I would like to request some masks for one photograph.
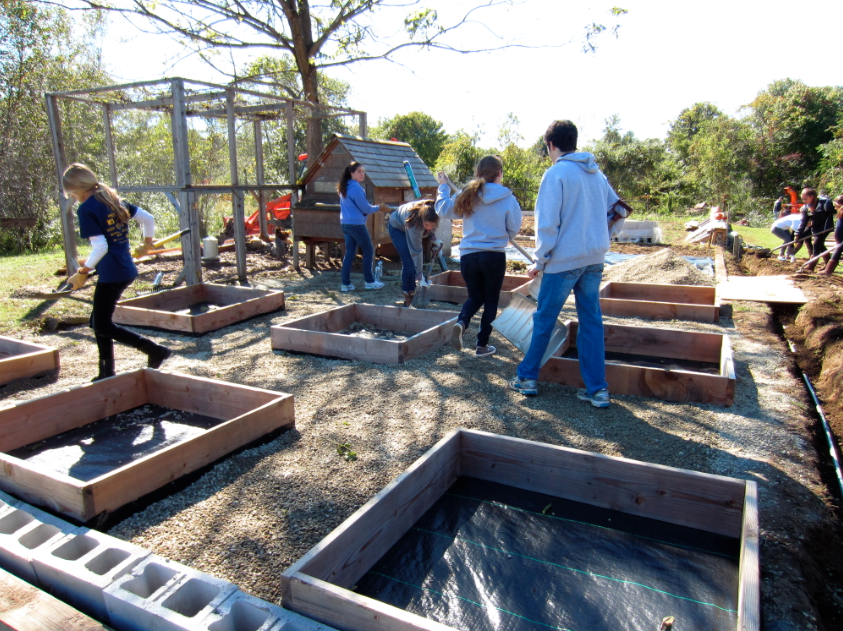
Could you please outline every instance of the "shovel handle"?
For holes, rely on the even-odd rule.
[[[535,263],[535,260],[530,253],[526,251],[523,247],[516,243],[514,239],[510,239],[510,243],[524,256],[525,256],[530,263]]]

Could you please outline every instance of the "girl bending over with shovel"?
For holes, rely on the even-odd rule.
[[[472,318],[482,306],[483,313],[477,339],[476,357],[495,354],[496,348],[488,344],[506,270],[506,248],[510,239],[514,239],[520,229],[522,218],[521,209],[511,190],[501,185],[503,166],[501,157],[489,155],[482,158],[475,167],[475,178],[453,198],[449,197],[452,185],[445,172],[438,173],[439,186],[436,207],[439,217],[463,220],[463,237],[460,243],[460,268],[470,297],[464,304],[452,334],[451,345],[459,351],[463,346],[463,336]]]
[[[431,260],[435,260],[438,250],[441,250],[441,243],[436,239],[435,232],[439,223],[439,217],[436,212],[433,200],[418,200],[401,206],[390,214],[388,229],[392,241],[401,258],[402,266],[402,287],[405,307],[411,306],[416,288],[416,281],[423,281],[423,238],[430,237],[432,246]]]
[[[122,293],[138,275],[130,250],[128,235],[128,220],[135,219],[143,228],[145,243],[135,251],[139,257],[151,250],[155,226],[153,216],[140,208],[122,200],[113,189],[99,182],[92,170],[83,164],[72,164],[63,174],[62,185],[66,195],[78,201],[77,215],[81,237],[90,239],[92,250],[85,264],[67,281],[73,289],[80,289],[95,268],[99,276],[94,292],[91,320],[99,353],[99,371],[93,382],[115,375],[113,344],[114,340],[138,349],[148,356],[148,368],[158,368],[172,354],[169,349],[112,322],[113,313]]]

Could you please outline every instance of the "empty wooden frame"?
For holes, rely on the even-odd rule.
[[[141,369],[19,404],[0,411],[0,488],[29,502],[84,521],[104,512],[112,511],[277,429],[294,427],[294,403],[292,395],[181,374]],[[152,404],[220,419],[221,423],[189,439],[168,447],[86,482],[36,466],[5,453],[145,404]]]
[[[201,283],[121,301],[117,304],[113,319],[115,323],[135,326],[150,327],[193,334],[200,334],[216,330],[247,319],[284,308],[285,296],[283,291],[258,289],[247,287]],[[203,313],[190,314],[190,308],[205,303],[219,307]]]
[[[399,364],[440,347],[450,338],[457,316],[448,312],[366,304],[353,304],[339,307],[270,327],[272,348],[332,357],[386,364]],[[355,322],[368,324],[380,329],[413,333],[407,340],[401,341],[357,337],[338,333]]]
[[[0,336],[0,385],[19,379],[30,377],[40,373],[59,368],[59,354],[58,350],[44,345],[18,340],[12,338]]]
[[[511,486],[732,537],[741,541],[737,604],[738,630],[759,631],[760,621],[757,491],[754,482],[695,472],[459,428],[448,435],[285,572],[282,576],[283,606],[346,631],[448,631],[450,627],[351,591],[354,585],[384,555],[443,494],[459,476],[470,476]]]
[[[715,287],[661,284],[607,282],[600,290],[600,304],[603,315],[618,317],[638,317],[661,320],[679,319],[703,322],[718,322],[720,315],[720,302]]]
[[[430,277],[429,281],[431,285],[427,290],[427,294],[430,300],[460,304],[465,302],[468,297],[468,291],[464,280],[460,271],[451,270]],[[509,304],[511,292],[517,288],[521,287],[530,281],[529,277],[520,275],[505,275],[499,301],[499,307],[504,308]]]
[[[604,324],[605,352],[642,356],[642,360],[648,357],[703,362],[719,366],[719,374],[709,374],[686,369],[654,367],[606,361],[606,378],[611,393],[643,396],[678,402],[695,402],[729,406],[733,404],[736,377],[729,336],[719,334],[691,332],[667,329]],[[568,321],[568,338],[553,357],[541,368],[539,381],[579,387],[584,387],[577,359],[561,357],[571,348],[576,348],[577,321]]]

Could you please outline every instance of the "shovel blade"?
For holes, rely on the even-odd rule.
[[[421,286],[417,289],[412,299],[411,306],[415,308],[425,308],[429,306],[430,300],[428,296],[428,287]]]
[[[491,325],[525,355],[529,349],[532,341],[533,325],[533,318],[537,305],[535,301],[518,293],[513,293],[511,302],[495,320]],[[545,364],[549,358],[555,354],[567,338],[568,331],[566,326],[557,320],[552,333],[550,341],[541,361],[541,365]]]

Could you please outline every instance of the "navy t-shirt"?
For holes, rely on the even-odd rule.
[[[129,224],[119,221],[115,211],[92,196],[78,206],[77,215],[79,223],[80,233],[83,238],[89,238],[100,235],[105,236],[108,247],[108,251],[96,266],[99,277],[99,282],[109,283],[130,281],[137,277],[138,273],[131,255],[128,235],[129,231]],[[131,218],[136,214],[138,207],[123,201],[124,206],[128,209]]]

